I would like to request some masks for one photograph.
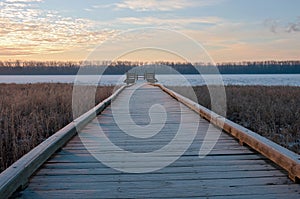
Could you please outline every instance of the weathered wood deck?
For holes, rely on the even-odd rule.
[[[80,140],[79,136],[75,136],[67,145],[53,155],[35,174],[30,180],[28,187],[18,194],[20,198],[187,198],[191,197],[202,198],[300,198],[300,185],[292,182],[287,176],[286,172],[261,155],[245,146],[241,146],[235,139],[226,133],[222,133],[217,143],[211,153],[203,159],[197,157],[209,123],[197,114],[174,99],[156,87],[145,85],[136,91],[131,99],[132,106],[130,110],[132,119],[139,125],[146,125],[151,121],[148,112],[151,105],[159,103],[167,109],[167,121],[159,134],[147,139],[138,139],[124,134],[116,124],[112,114],[112,107],[110,106],[84,128],[80,133],[95,133],[104,134],[115,144],[126,150],[138,153],[155,151],[167,144],[174,137],[181,119],[180,114],[188,120],[187,124],[194,125],[199,124],[196,137],[186,152],[177,160],[170,165],[157,171],[146,173],[128,173],[115,170],[105,165],[92,156]],[[133,87],[128,87],[120,94],[112,105],[125,118],[120,121],[125,125],[135,125],[127,121],[125,109],[126,97]],[[135,164],[136,169],[144,168],[150,165],[152,159],[146,159]],[[117,161],[121,166],[125,162],[134,160],[116,159],[112,157],[112,161]],[[111,151],[99,151],[95,147],[94,154],[111,153]],[[85,144],[92,148],[95,141],[91,140]],[[182,114],[179,111],[179,107],[183,108]],[[183,130],[189,133],[189,127]],[[99,123],[103,131],[99,131]],[[145,130],[140,133],[147,133]]]

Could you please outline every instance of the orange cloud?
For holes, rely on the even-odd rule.
[[[107,38],[115,34],[116,31],[108,30],[95,29],[97,22],[87,19],[83,19],[79,18],[75,19],[68,17],[63,17],[52,11],[47,11],[47,12],[40,10],[29,4],[25,4],[25,2],[39,2],[39,0],[9,0],[1,4],[0,24],[0,40],[1,52],[0,56],[4,59],[13,55],[20,55],[25,56],[25,55],[54,53],[67,51],[72,49],[88,47],[99,44]]]

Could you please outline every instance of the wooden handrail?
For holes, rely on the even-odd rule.
[[[180,102],[184,104],[196,112],[202,117],[209,121],[216,126],[222,129],[226,132],[230,134],[239,140],[240,144],[246,144],[269,159],[282,168],[287,171],[290,179],[295,182],[300,183],[300,155],[297,154],[285,148],[262,136],[250,130],[227,119],[200,105],[189,99],[167,88],[160,84],[153,84],[153,85],[161,88],[165,92]]]
[[[121,86],[115,93],[81,116],[76,119],[60,130],[48,138],[25,155],[0,174],[0,199],[9,197],[16,191],[20,188],[22,189],[25,188],[31,175],[54,153],[63,146],[77,133],[76,129],[78,130],[84,126],[109,105],[126,86]]]

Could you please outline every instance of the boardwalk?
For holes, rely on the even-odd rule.
[[[53,155],[30,180],[28,187],[19,194],[19,198],[187,198],[191,197],[202,198],[300,198],[300,185],[294,183],[287,177],[287,173],[276,166],[269,160],[245,146],[241,146],[235,139],[226,133],[222,133],[217,143],[211,153],[203,159],[198,158],[199,149],[203,141],[205,133],[208,128],[209,123],[156,87],[144,85],[133,94],[130,101],[130,113],[134,124],[128,120],[126,113],[126,97],[134,87],[127,88],[120,94],[112,105],[107,108],[95,119],[82,130],[81,135],[98,133],[100,138],[106,136],[116,145],[125,150],[137,153],[148,153],[158,150],[170,142],[173,138],[181,120],[180,114],[187,120],[185,123],[193,127],[197,126],[197,134],[192,144],[182,156],[170,165],[159,170],[145,173],[131,173],[119,171],[111,168],[102,163],[90,154],[86,147],[95,154],[102,156],[113,153],[108,150],[98,150],[97,146],[93,149],[97,139],[87,139],[84,146],[79,137],[75,136],[67,145]],[[140,133],[149,138],[136,138],[123,133],[112,116],[115,110],[119,116],[119,122],[127,128],[136,128],[136,124],[142,126],[149,124],[150,120],[148,113],[150,106],[159,103],[167,110],[167,121],[163,123],[163,127],[159,133],[151,137],[151,132],[142,129]],[[126,164],[127,161],[135,161],[134,159],[116,158],[111,154],[111,160],[117,167],[139,171],[152,166],[154,159],[144,159],[133,164]],[[160,118],[162,113],[157,109],[153,109],[153,116]],[[176,150],[168,155],[170,156],[176,154]],[[159,125],[160,120],[152,121]],[[190,129],[186,128],[184,132],[189,133]],[[180,107],[184,110],[180,113]],[[98,130],[100,125],[102,130]]]

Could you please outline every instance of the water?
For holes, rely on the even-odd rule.
[[[275,85],[290,86],[300,86],[300,74],[293,74],[257,75],[243,75],[221,75],[224,85],[262,85],[271,86]],[[15,83],[19,84],[30,83],[40,83],[44,82],[49,83],[73,83],[77,76],[67,75],[51,75],[47,76],[0,76],[0,83]],[[203,78],[199,75],[186,75],[182,76],[172,75],[157,75],[156,77],[159,81],[161,83],[165,85],[179,86],[188,85],[196,86],[197,85],[205,85],[206,83],[204,80],[212,81],[217,76],[213,75],[207,75]],[[122,83],[126,76],[116,75],[105,75],[100,78],[99,85],[111,85],[118,84]],[[84,83],[92,82],[96,76],[84,76]]]
[[[10,75],[12,76],[6,75],[0,75],[0,83],[14,83],[18,84],[35,83],[72,83],[76,80],[76,76],[74,75],[40,75],[42,76],[34,75],[23,75],[25,76],[19,75]],[[105,75],[101,76],[99,84],[102,85],[113,85],[125,79],[125,76],[117,75]],[[94,82],[94,79],[99,77],[91,75],[87,75],[82,78],[79,79],[83,79],[85,83]]]
[[[247,75],[243,74],[241,75],[222,75],[220,80],[222,80],[223,84],[226,85],[254,85],[277,86],[300,86],[300,74],[276,74],[268,75],[262,74],[264,75],[258,74],[260,75]],[[185,75],[186,79],[187,79],[189,84],[193,86],[198,85],[206,85],[205,79],[207,78],[210,83],[211,81],[213,85],[213,79],[217,77],[214,75],[205,75],[204,78],[199,75]],[[182,80],[169,77],[164,77],[160,79],[160,77],[158,77],[158,78],[162,84],[169,85],[183,85],[187,83],[179,80]],[[219,81],[216,81],[215,84],[219,84]]]

